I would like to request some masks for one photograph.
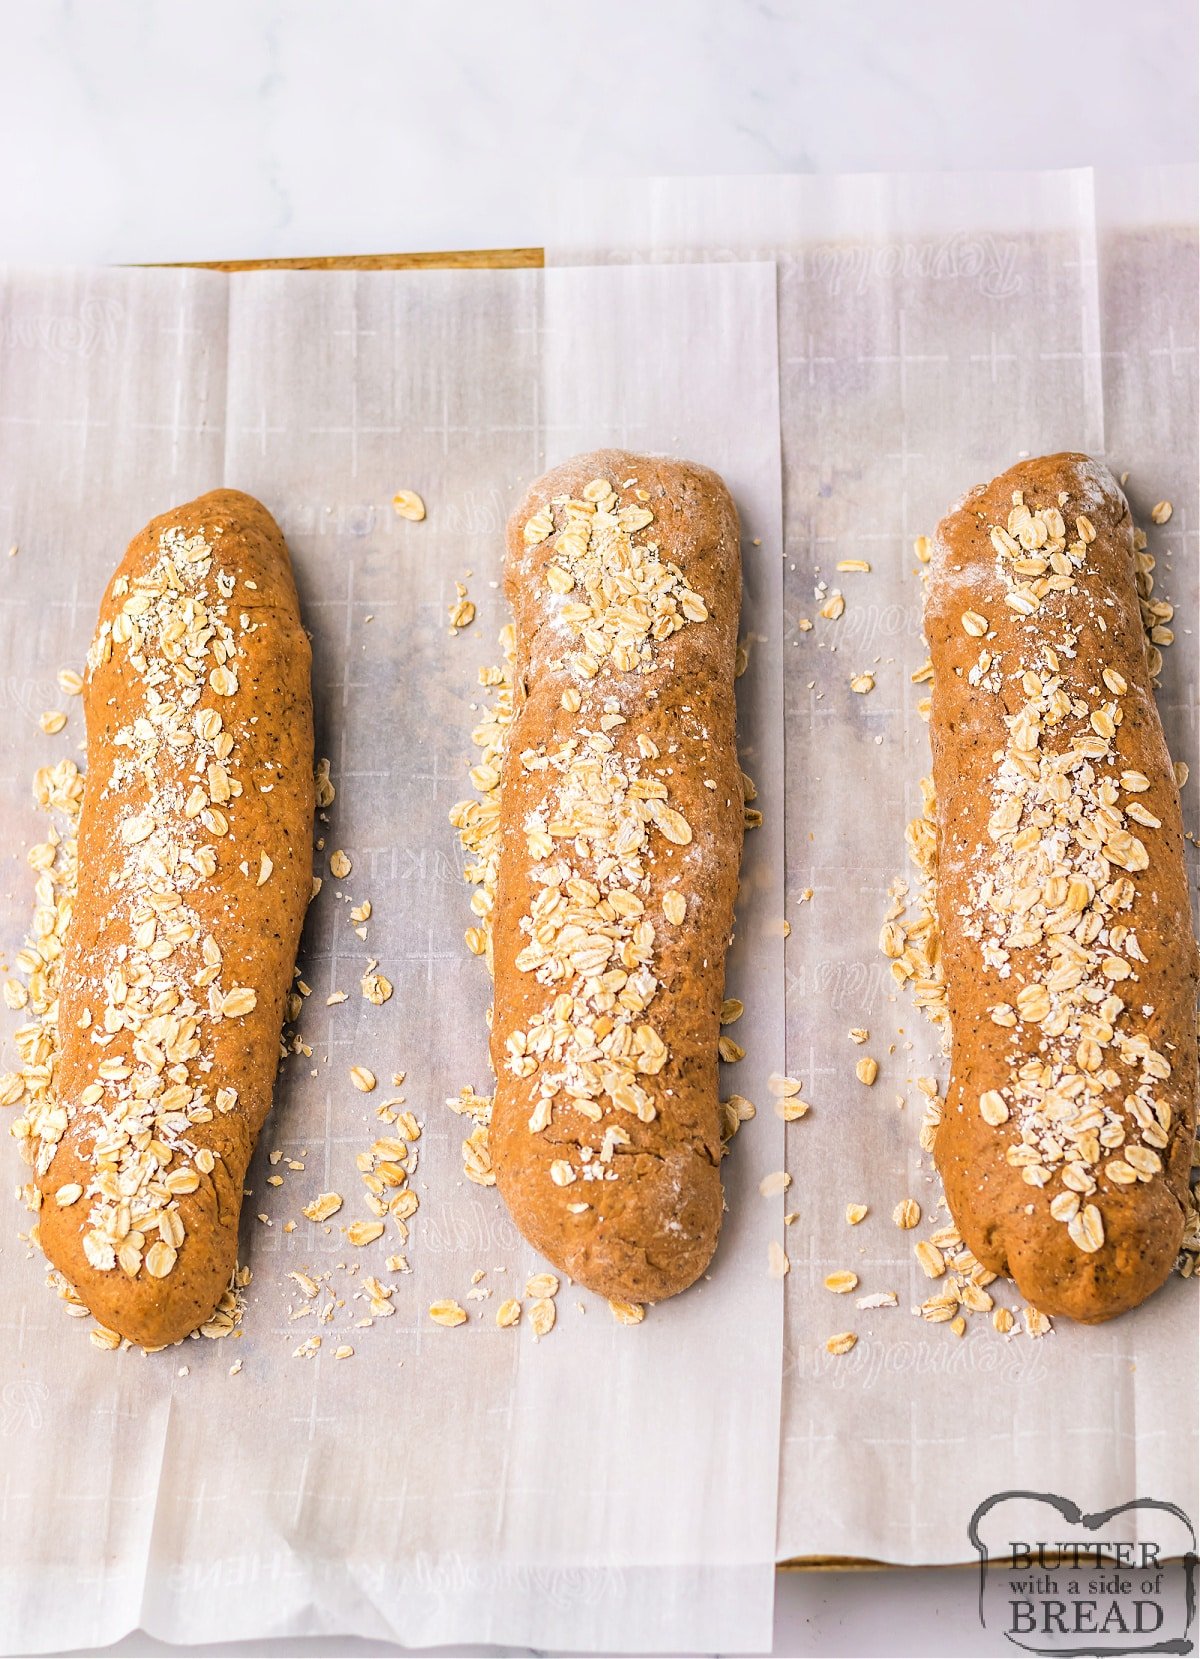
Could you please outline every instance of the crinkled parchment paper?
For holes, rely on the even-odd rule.
[[[314,644],[318,743],[336,784],[300,966],[311,993],[298,1023],[311,1054],[289,1058],[248,1184],[242,1254],[254,1272],[239,1334],[158,1354],[96,1352],[43,1283],[46,1264],[15,1237],[28,1220],[10,1199],[0,1231],[0,1646],[10,1652],[103,1645],[139,1624],[158,1637],[195,1642],[326,1630],[426,1644],[495,1641],[550,1648],[763,1648],[770,1644],[783,1298],[765,1263],[781,1217],[756,1188],[783,1160],[783,1125],[764,1107],[783,1039],[780,485],[774,267],[752,265],[628,273],[311,274],[102,271],[9,273],[0,286],[0,941],[9,968],[28,924],[33,888],[23,850],[47,832],[29,794],[34,766],[79,751],[82,711],[57,688],[56,670],[81,665],[104,583],[129,539],[149,517],[222,482],[261,496],[286,531]],[[756,777],[767,823],[750,837],[729,990],[748,1005],[737,1032],[749,1053],[725,1084],[761,1103],[726,1164],[729,1217],[711,1277],[630,1329],[617,1325],[604,1302],[563,1284],[551,1334],[495,1327],[495,1308],[542,1265],[509,1224],[497,1194],[463,1179],[459,1145],[468,1126],[443,1104],[467,1083],[486,1093],[486,973],[462,945],[471,918],[449,808],[467,793],[481,666],[496,660],[504,520],[528,480],[575,449],[616,442],[683,453],[723,471],[744,515],[750,669],[740,684],[745,767]],[[368,1215],[356,1159],[382,1131],[375,1103],[400,1096],[423,1123],[410,1238],[354,1249],[341,1229]],[[394,1284],[391,1315],[359,1329],[367,1274]],[[474,624],[452,637],[447,619],[460,580],[478,609]],[[371,960],[395,988],[382,1007],[365,1000],[358,985]],[[345,1204],[323,1227],[303,1218],[301,1206],[330,1190]],[[453,1331],[430,1322],[429,1304],[457,1299],[471,1319]],[[414,524],[391,510],[397,489],[420,491],[429,516]],[[19,1013],[4,1014],[0,1073],[13,1069]],[[352,1064],[374,1070],[380,1087],[363,1096],[349,1082]],[[38,715],[66,705],[66,732],[44,737]],[[23,1168],[7,1136],[2,1150],[10,1192]],[[403,1249],[412,1271],[387,1273],[385,1255]],[[320,1294],[307,1299],[290,1272],[316,1278]],[[337,848],[352,861],[342,880],[328,870]],[[364,941],[350,913],[371,901]],[[319,1334],[313,1358],[292,1355]]]
[[[1158,698],[1173,755],[1190,763],[1184,822],[1197,831],[1197,448],[1196,187],[1190,172],[1100,176],[1087,172],[1048,175],[683,180],[601,186],[559,204],[556,261],[778,258],[786,551],[784,643],[787,742],[788,1060],[813,1109],[788,1131],[788,1163],[797,1183],[782,1202],[801,1213],[790,1234],[778,1556],[851,1556],[920,1564],[969,1560],[968,1517],[985,1496],[1014,1486],[1064,1494],[1091,1512],[1146,1495],[1196,1511],[1197,1287],[1175,1280],[1138,1312],[1098,1329],[1057,1325],[1046,1337],[997,1336],[986,1313],[972,1315],[961,1339],[911,1312],[937,1289],[917,1264],[912,1244],[948,1218],[934,1209],[940,1190],[918,1145],[922,1077],[946,1078],[934,1031],[895,985],[877,944],[887,884],[905,868],[904,825],[921,810],[918,780],[928,769],[927,736],[908,677],[924,661],[915,542],[965,490],[1027,454],[1067,448],[1098,452],[1121,475],[1157,562],[1155,591],[1177,607]],[[893,1206],[911,1196],[928,1212],[917,1232],[893,1226]],[[831,1295],[823,1280],[841,1269],[860,1277],[852,1295]],[[859,1337],[850,1354],[828,1356],[826,1338],[849,1328]],[[869,1054],[881,1065],[873,1088],[857,1082],[854,1063]],[[856,1298],[894,1290],[897,1308],[857,1309]],[[846,603],[837,621],[818,615],[835,588]],[[853,1229],[843,1215],[849,1201],[871,1206]],[[868,560],[870,573],[836,573],[842,559]],[[875,690],[855,695],[849,680],[870,670]],[[1167,499],[1171,519],[1156,528],[1149,509]]]

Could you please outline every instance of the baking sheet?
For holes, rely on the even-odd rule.
[[[929,533],[952,500],[1024,454],[1078,448],[1108,456],[1158,557],[1156,595],[1174,600],[1176,643],[1167,651],[1159,702],[1173,755],[1190,762],[1184,822],[1197,830],[1197,473],[1196,182],[1192,170],[1096,176],[1088,170],[1061,174],[596,182],[583,201],[564,191],[548,262],[778,258],[786,549],[784,638],[787,738],[788,1060],[814,1110],[787,1133],[802,1220],[791,1229],[778,1555],[848,1556],[924,1564],[970,1560],[967,1520],[988,1494],[1015,1487],[1062,1493],[1092,1511],[1147,1495],[1197,1511],[1197,1286],[1176,1280],[1139,1311],[1099,1330],[1057,1325],[1051,1336],[1000,1338],[978,1314],[961,1341],[910,1312],[936,1289],[915,1264],[912,1233],[892,1226],[893,1205],[911,1195],[930,1213],[940,1191],[918,1146],[919,1076],[946,1076],[932,1028],[895,989],[877,943],[888,882],[906,869],[904,826],[918,811],[929,746],[909,676],[924,658],[914,537]],[[846,596],[840,621],[819,618],[818,582]],[[860,1275],[854,1296],[832,1296],[822,1281],[838,1268]],[[898,1308],[857,1311],[856,1295],[895,1290]],[[825,1338],[849,1327],[859,1335],[850,1355],[827,1356]],[[853,1064],[866,1052],[881,1062],[874,1088],[857,1083]],[[848,1201],[870,1204],[869,1218],[851,1230],[842,1213]],[[850,677],[869,668],[878,683],[866,697],[850,692]],[[1165,527],[1150,524],[1149,507],[1168,498],[1175,508]],[[868,559],[870,574],[835,574],[842,558]],[[851,1027],[871,1031],[863,1049],[847,1039]]]
[[[327,1631],[429,1644],[493,1641],[556,1649],[766,1649],[771,1633],[783,1288],[765,1269],[781,1215],[756,1189],[782,1162],[782,1124],[766,1109],[742,1131],[726,1168],[728,1222],[711,1276],[631,1329],[617,1326],[603,1301],[562,1285],[551,1335],[495,1328],[495,1310],[540,1264],[511,1228],[497,1194],[463,1179],[459,1146],[470,1125],[443,1105],[466,1083],[486,1092],[486,975],[461,940],[472,919],[448,809],[464,795],[485,665],[505,617],[497,585],[506,513],[531,477],[577,448],[622,441],[693,455],[725,473],[744,517],[750,669],[740,686],[745,766],[756,776],[768,820],[749,840],[729,989],[748,1005],[737,1032],[749,1053],[728,1085],[761,1100],[783,1048],[782,738],[778,705],[781,513],[773,266],[741,266],[646,273],[403,273],[11,272],[2,282],[0,349],[0,941],[9,964],[28,924],[32,887],[23,849],[46,834],[28,789],[35,764],[75,752],[83,731],[77,702],[64,735],[43,737],[38,714],[64,703],[55,670],[81,664],[104,581],[130,536],[152,515],[224,481],[262,497],[285,528],[314,642],[318,743],[337,787],[300,964],[311,990],[299,1026],[313,1056],[290,1058],[247,1185],[243,1255],[254,1271],[240,1334],[156,1355],[97,1353],[44,1287],[45,1263],[14,1238],[29,1219],[12,1204],[0,1229],[0,1646],[9,1653],[102,1645],[139,1625],[159,1638],[195,1642]],[[366,1214],[354,1160],[381,1131],[374,1104],[400,1094],[423,1124],[407,1275],[383,1271],[393,1240],[356,1252],[339,1229]],[[394,1316],[355,1330],[362,1275],[395,1281]],[[317,1302],[341,1298],[328,1326],[306,1315],[290,1271],[331,1275]],[[302,1218],[302,1204],[330,1189],[346,1198],[327,1231]],[[446,622],[457,579],[466,582],[478,619],[454,638]],[[358,981],[372,958],[396,988],[382,1008],[363,1000]],[[472,1314],[456,1331],[431,1324],[427,1305],[450,1296]],[[406,523],[389,504],[400,487],[425,496],[427,521]],[[3,1012],[0,1073],[13,1067],[16,1015]],[[349,1084],[352,1063],[375,1070],[381,1088],[365,1098]],[[331,879],[327,859],[339,847],[353,860],[349,878]],[[365,899],[374,907],[363,942],[348,912]],[[313,1333],[324,1339],[313,1359],[292,1354]],[[12,1146],[3,1153],[10,1189],[21,1169]],[[735,356],[695,348],[736,341]]]

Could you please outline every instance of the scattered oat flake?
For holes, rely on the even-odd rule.
[[[501,1302],[496,1313],[496,1323],[498,1327],[509,1328],[516,1325],[521,1317],[521,1304],[519,1300],[510,1298]]]
[[[891,1291],[885,1291],[870,1294],[856,1300],[856,1307],[861,1310],[873,1310],[886,1307],[894,1307],[898,1305],[898,1298],[896,1293]]]
[[[850,689],[857,694],[864,695],[872,691],[876,684],[875,677],[869,670],[852,677],[850,681]]]
[[[335,1350],[334,1355],[335,1360],[344,1360],[353,1357],[355,1350],[350,1344],[342,1344]]]
[[[807,1115],[810,1109],[809,1103],[797,1097],[779,1098],[775,1104],[775,1114],[786,1123],[797,1121]]]
[[[350,1243],[357,1247],[362,1247],[375,1241],[383,1235],[384,1229],[384,1223],[377,1221],[370,1222],[362,1221],[355,1221],[347,1230],[347,1236]]]
[[[426,515],[426,507],[420,495],[413,491],[401,490],[392,497],[392,505],[398,516],[413,522],[423,521]]]
[[[759,1187],[761,1196],[768,1198],[778,1196],[786,1192],[792,1183],[792,1177],[788,1172],[782,1170],[768,1173],[760,1182]]]
[[[824,1285],[826,1289],[836,1294],[845,1294],[854,1290],[859,1282],[857,1274],[849,1270],[840,1270],[827,1275],[824,1280]]]
[[[771,1240],[768,1247],[768,1275],[774,1279],[781,1279],[787,1275],[790,1270],[790,1260],[777,1240]]]
[[[1168,500],[1162,500],[1155,504],[1151,511],[1151,518],[1155,524],[1162,525],[1169,521],[1173,512],[1173,504]]]
[[[341,849],[337,849],[331,854],[329,863],[330,871],[335,879],[344,879],[352,872],[352,862],[346,853]]]
[[[454,1300],[442,1300],[434,1303],[429,1308],[429,1316],[435,1323],[450,1328],[459,1326],[468,1320],[467,1312]]]
[[[826,1350],[830,1355],[839,1356],[851,1352],[858,1340],[857,1333],[846,1331],[830,1337],[825,1344]]]
[[[919,1224],[921,1217],[921,1207],[914,1199],[906,1198],[897,1205],[893,1212],[893,1221],[897,1227],[906,1230],[914,1228]]]
[[[853,1226],[858,1224],[868,1215],[868,1206],[860,1203],[848,1203],[845,1210],[845,1217],[848,1224]]]
[[[67,716],[64,712],[57,710],[47,710],[40,717],[39,723],[43,732],[49,735],[55,735],[63,730],[67,723]]]
[[[354,1087],[361,1092],[370,1093],[375,1089],[377,1081],[374,1073],[367,1068],[356,1064],[350,1068],[349,1074]]]
[[[645,1319],[645,1306],[641,1304],[617,1300],[609,1300],[609,1306],[612,1314],[617,1323],[628,1326],[639,1324]]]
[[[334,1192],[328,1192],[320,1195],[303,1208],[303,1214],[313,1222],[322,1222],[330,1218],[342,1207],[343,1201],[342,1196]]]
[[[534,1300],[529,1310],[529,1324],[536,1339],[548,1334],[554,1326],[556,1319],[555,1303],[547,1297]]]
[[[545,1272],[532,1275],[527,1281],[525,1288],[525,1294],[532,1299],[552,1299],[558,1292],[560,1285],[558,1277],[552,1273]]]
[[[861,1083],[869,1087],[875,1083],[879,1071],[878,1063],[874,1058],[867,1056],[858,1061],[855,1068],[856,1077]]]

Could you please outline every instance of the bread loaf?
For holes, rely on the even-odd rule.
[[[939,525],[924,616],[934,670],[931,723],[937,818],[937,899],[952,1040],[951,1081],[935,1154],[962,1239],[988,1269],[1011,1274],[1021,1292],[1041,1311],[1096,1322],[1130,1309],[1163,1284],[1180,1246],[1196,1112],[1196,948],[1191,928],[1177,787],[1155,705],[1135,580],[1134,532],[1127,503],[1109,472],[1084,455],[1061,454],[1023,462],[969,496]]]
[[[491,928],[496,989],[491,1050],[497,1081],[489,1144],[498,1184],[523,1234],[573,1280],[611,1298],[638,1302],[671,1296],[698,1278],[714,1252],[721,1216],[718,1033],[743,831],[743,783],[736,757],[734,679],[741,589],[737,510],[720,478],[702,467],[614,450],[574,458],[535,483],[510,522],[504,586],[516,619],[515,714],[502,767],[497,893]]]
[[[79,830],[78,888],[64,952],[53,1103],[32,1122],[25,1144],[42,1198],[38,1228],[42,1246],[103,1326],[150,1348],[180,1339],[209,1319],[234,1271],[244,1179],[255,1141],[271,1102],[283,1013],[311,883],[313,759],[310,659],[285,542],[266,508],[244,494],[220,489],[152,521],[133,541],[105,593],[86,671],[87,773]]]

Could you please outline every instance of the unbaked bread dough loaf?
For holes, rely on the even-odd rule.
[[[743,832],[743,782],[736,758],[734,681],[740,594],[739,520],[727,489],[714,473],[691,463],[603,450],[568,461],[535,483],[510,522],[504,586],[516,620],[515,715],[501,779],[501,845],[492,933],[495,985],[492,1054],[497,1080],[489,1144],[498,1184],[523,1234],[573,1280],[613,1299],[641,1302],[671,1296],[694,1281],[712,1258],[722,1215],[717,1039]]]
[[[79,831],[78,890],[64,952],[54,1106],[40,1114],[26,1140],[41,1196],[38,1230],[42,1246],[103,1326],[150,1348],[182,1338],[210,1318],[235,1267],[243,1183],[256,1138],[271,1103],[284,1008],[311,883],[313,740],[309,649],[284,539],[265,507],[245,494],[219,489],[152,521],[131,543],[104,596],[86,673],[87,773]]]
[[[1126,499],[1108,471],[1085,455],[1061,454],[1020,463],[969,496],[939,525],[924,616],[934,670],[931,727],[937,807],[937,900],[952,1038],[952,1080],[935,1150],[952,1213],[966,1244],[988,1269],[1010,1272],[1023,1294],[1042,1312],[1098,1322],[1139,1304],[1165,1281],[1179,1250],[1195,1125],[1197,952],[1191,928],[1178,791],[1154,700],[1135,583],[1134,534]]]

